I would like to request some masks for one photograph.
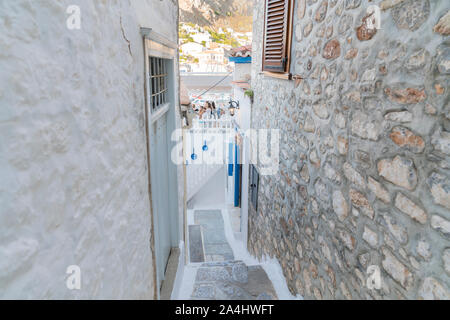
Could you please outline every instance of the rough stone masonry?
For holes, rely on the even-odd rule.
[[[446,0],[390,0],[376,1],[354,0],[297,0],[295,4],[291,72],[303,78],[301,82],[274,79],[261,73],[262,42],[264,23],[264,1],[255,1],[252,85],[255,99],[252,109],[252,128],[281,129],[280,154],[280,170],[276,175],[260,177],[257,212],[249,212],[249,233],[248,248],[253,255],[275,257],[280,262],[291,293],[300,294],[306,299],[450,299],[450,115],[449,92],[450,57],[450,2]],[[381,30],[367,28],[367,9],[369,5],[378,5],[381,10]],[[382,285],[379,290],[366,287],[368,267],[375,265],[381,270]]]

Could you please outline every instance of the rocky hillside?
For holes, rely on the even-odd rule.
[[[181,22],[192,23],[202,26],[210,26],[214,28],[225,27],[230,27],[237,31],[243,32],[252,30],[252,17],[253,0],[179,0]]]

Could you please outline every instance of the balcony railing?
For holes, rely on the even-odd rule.
[[[197,118],[193,119],[193,124],[192,129],[211,129],[215,128],[220,129],[233,129],[235,126],[234,120],[229,118],[223,119],[213,119],[215,118],[207,119],[202,119]]]

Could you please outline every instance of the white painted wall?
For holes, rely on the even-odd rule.
[[[193,207],[197,209],[202,208],[215,208],[225,205],[225,194],[224,189],[225,183],[225,174],[226,166],[224,166],[223,169],[219,170],[197,193],[190,201],[190,207]]]
[[[238,124],[240,129],[244,131],[250,129],[251,104],[250,98],[245,95],[245,91],[237,86],[233,84],[234,100],[239,102],[239,107],[240,109],[236,111],[235,119]]]
[[[4,0],[0,2],[0,165],[0,298],[92,298],[101,299],[138,298],[153,298],[153,275],[152,254],[150,246],[151,226],[147,173],[144,116],[144,70],[143,43],[139,27],[148,27],[176,42],[177,36],[176,24],[177,10],[176,1],[166,0],[100,1],[82,0],[40,1]],[[66,267],[73,264],[81,266],[82,290],[69,291],[66,287]],[[67,30],[66,25],[66,9],[71,3],[81,7],[81,30]]]
[[[240,228],[242,236],[243,242],[247,244],[248,226],[248,212],[249,170],[250,150],[249,141],[249,137],[245,137],[243,143],[242,183],[241,194],[241,206],[240,210],[241,214],[241,224]],[[237,112],[235,118],[241,130],[244,134],[250,129],[251,121],[251,109],[252,105],[249,97],[245,96],[244,90],[237,85],[233,85],[233,91],[234,99],[239,102],[240,108]],[[250,81],[251,69],[251,63],[243,63],[239,64],[235,63],[235,69],[233,75],[233,81]]]
[[[242,131],[244,131],[250,128],[251,102],[249,97],[245,96],[244,90],[235,84],[233,86],[233,96],[235,101],[239,101],[240,109],[236,111],[235,119]],[[235,66],[233,74],[233,81],[250,81],[251,75],[251,63],[234,63]]]
[[[251,76],[251,63],[234,63],[233,80],[234,81],[241,81],[250,80]]]

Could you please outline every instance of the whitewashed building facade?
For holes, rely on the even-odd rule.
[[[75,299],[151,299],[160,297],[160,287],[171,248],[178,246],[182,236],[182,193],[176,188],[184,186],[178,175],[179,169],[168,160],[172,144],[169,133],[179,125],[178,100],[178,2],[174,0],[153,1],[141,0],[108,2],[84,0],[41,1],[5,0],[0,2],[0,181],[0,298]],[[74,278],[78,273],[80,287]]]

